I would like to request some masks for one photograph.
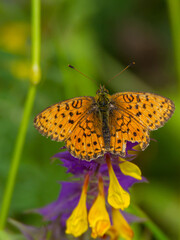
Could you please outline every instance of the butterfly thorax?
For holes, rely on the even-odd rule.
[[[105,146],[106,150],[109,150],[110,146],[110,137],[109,120],[109,115],[110,99],[110,95],[108,94],[108,90],[106,90],[104,86],[100,86],[96,94],[95,100],[97,104],[100,116],[100,118],[102,122],[102,130],[104,141]]]
[[[105,111],[105,112],[109,110],[110,99],[110,95],[107,93],[109,93],[108,90],[106,90],[104,86],[99,86],[101,87],[97,90],[95,99],[97,104],[98,104],[98,106],[100,110],[101,111]]]

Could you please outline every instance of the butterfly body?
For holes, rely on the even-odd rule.
[[[65,141],[67,149],[69,150],[72,155],[80,159],[91,160],[103,155],[108,152],[122,156],[122,157],[126,155],[126,145],[127,141],[135,142],[139,143],[142,150],[143,150],[149,145],[149,131],[155,130],[164,125],[164,124],[172,115],[174,111],[174,103],[169,99],[152,93],[132,92],[117,93],[110,95],[104,86],[100,86],[95,97],[78,97],[61,102],[51,106],[35,117],[34,124],[40,133],[56,141]]]
[[[111,109],[111,105],[110,96],[108,93],[108,91],[103,87],[105,86],[99,87],[101,88],[97,91],[95,99],[96,103],[96,108],[99,113],[99,114],[101,121],[102,131],[105,147],[106,151],[108,152],[110,148],[110,136],[109,119],[109,114]]]

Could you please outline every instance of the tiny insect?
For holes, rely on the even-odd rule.
[[[175,108],[174,104],[170,99],[152,93],[136,92],[123,92],[110,95],[108,91],[104,86],[100,86],[95,97],[87,96],[74,98],[57,103],[47,108],[35,117],[34,122],[35,128],[43,135],[49,137],[55,141],[64,141],[69,152],[75,157],[89,161],[97,158],[108,152],[123,157],[126,155],[126,147],[127,141],[140,143],[139,144],[142,150],[145,150],[149,143],[150,139],[149,132],[157,129],[163,126],[171,117]]]

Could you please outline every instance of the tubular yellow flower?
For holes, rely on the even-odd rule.
[[[113,208],[117,209],[121,209],[123,210],[129,206],[130,202],[130,197],[129,193],[124,190],[120,185],[117,179],[112,166],[111,163],[109,156],[107,156],[106,159],[107,164],[108,168],[110,181],[109,185],[108,194],[108,202]]]
[[[120,168],[122,173],[125,175],[127,175],[137,179],[140,180],[142,179],[141,175],[141,171],[138,166],[131,162],[125,160],[121,158],[119,158],[121,163],[119,165]]]
[[[124,218],[119,210],[113,208],[112,211],[112,218],[113,224],[112,226],[106,234],[111,236],[110,237],[111,240],[115,240],[121,237],[126,240],[130,240],[132,239],[134,234],[131,228],[127,222]]]
[[[81,195],[80,199],[77,206],[76,207],[73,211],[70,217],[67,219],[66,224],[66,234],[71,234],[75,237],[77,237],[83,234],[88,229],[87,212],[86,203],[87,191],[89,179],[89,175],[87,174],[85,178],[85,179]]]
[[[111,225],[109,215],[106,209],[105,199],[104,194],[104,188],[103,181],[102,177],[99,177],[99,182],[98,186],[99,188],[99,192],[97,197],[89,212],[88,216],[88,220],[91,228],[92,228],[92,232],[91,236],[94,238],[101,237],[105,234],[110,227]]]

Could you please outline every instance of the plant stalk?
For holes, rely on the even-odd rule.
[[[36,87],[39,82],[41,77],[40,70],[40,0],[32,0],[31,5],[32,3],[31,15],[32,13],[32,61],[31,68],[32,70],[30,78],[30,84],[27,96],[24,107],[24,110],[21,123],[13,152],[12,159],[4,194],[0,214],[0,230],[4,229],[6,223],[9,210],[14,189],[16,178],[20,164],[20,160],[22,153],[24,145],[27,132],[28,125],[30,118],[34,102],[36,91]]]

